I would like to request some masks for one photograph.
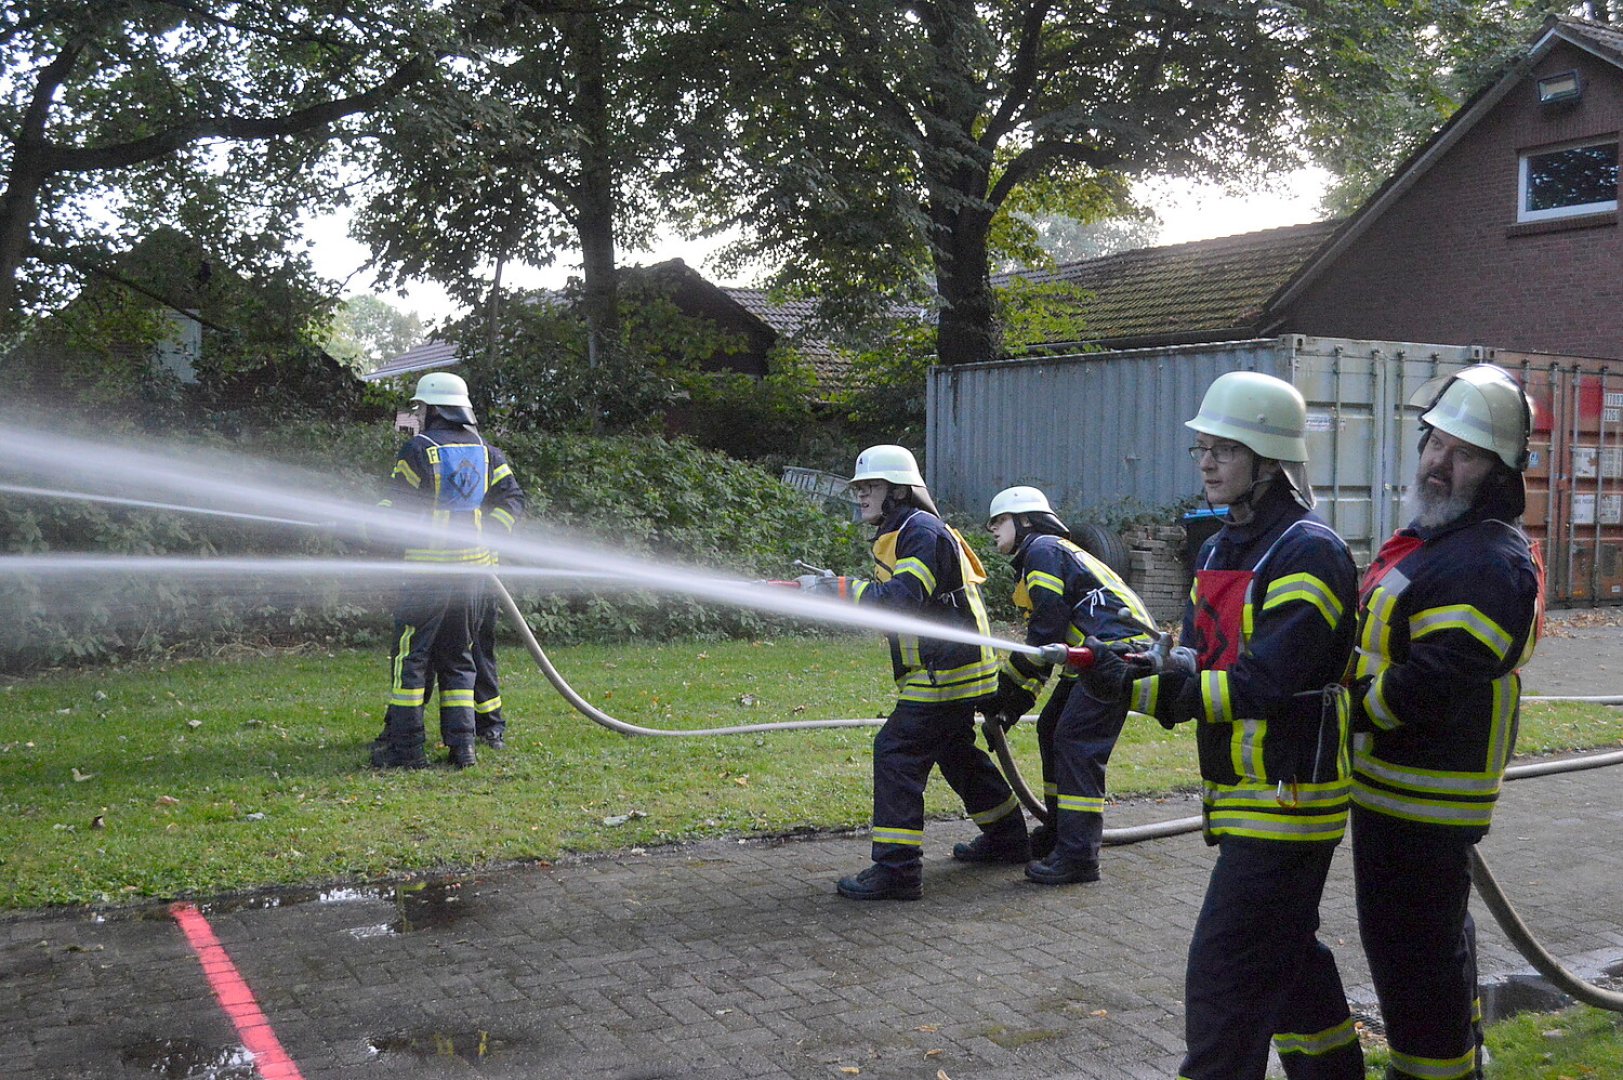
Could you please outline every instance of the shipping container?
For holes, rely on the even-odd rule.
[[[1409,519],[1403,505],[1418,462],[1419,403],[1430,398],[1440,377],[1476,361],[1496,361],[1521,378],[1536,406],[1529,469],[1528,532],[1543,542],[1551,604],[1623,601],[1623,362],[1497,351],[1487,347],[1288,336],[1208,345],[1081,354],[932,369],[927,387],[926,475],[937,501],[950,510],[981,513],[994,493],[1011,483],[1041,486],[1062,512],[1156,510],[1171,522],[1200,501],[1198,471],[1185,452],[1194,434],[1184,427],[1211,381],[1228,370],[1255,370],[1290,380],[1307,399],[1309,472],[1321,513],[1345,538],[1362,567],[1383,540]]]

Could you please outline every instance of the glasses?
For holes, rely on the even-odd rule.
[[[1194,445],[1187,448],[1190,456],[1198,465],[1206,454],[1210,454],[1214,461],[1219,464],[1229,464],[1244,448],[1241,444],[1233,443],[1225,443],[1208,446]]]

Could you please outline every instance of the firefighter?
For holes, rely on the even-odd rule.
[[[1362,1054],[1333,955],[1317,936],[1320,900],[1335,848],[1345,832],[1349,785],[1347,694],[1340,681],[1353,645],[1356,571],[1345,544],[1316,514],[1306,473],[1305,402],[1284,380],[1252,372],[1230,372],[1213,381],[1189,427],[1197,434],[1189,452],[1200,469],[1207,503],[1228,507],[1226,524],[1201,549],[1181,633],[1182,646],[1146,677],[1117,653],[1101,649],[1085,680],[1099,697],[1125,686],[1135,710],[1153,716],[1167,728],[1194,720],[1203,791],[1204,836],[1219,851],[1191,941],[1186,973],[1186,1055],[1178,1075],[1184,1080],[1263,1080],[1272,1040],[1288,1077],[1362,1080]]]
[[[894,633],[888,638],[899,700],[873,742],[874,797],[872,866],[837,882],[838,894],[854,900],[917,900],[922,894],[922,849],[925,787],[933,766],[938,768],[983,832],[972,842],[956,844],[953,857],[970,862],[1026,863],[1029,853],[1027,826],[1016,796],[974,737],[975,706],[996,691],[998,665],[991,647]],[[848,596],[856,602],[932,619],[966,631],[989,636],[988,617],[978,589],[986,574],[965,541],[940,518],[911,452],[898,445],[876,445],[859,454],[851,483],[863,522],[877,526],[872,548],[875,564],[872,580],[851,580],[830,575],[805,575],[799,582],[806,591]]]
[[[1018,578],[1013,602],[1027,615],[1027,644],[1040,645],[1056,642],[1079,646],[1088,638],[1142,650],[1151,643],[1152,618],[1139,597],[1110,568],[1075,544],[1041,489],[1018,485],[1001,491],[990,502],[988,527],[1000,553],[1010,555]],[[1050,826],[1041,827],[1032,837],[1033,859],[1025,870],[1027,878],[1042,885],[1098,881],[1107,762],[1126,718],[1128,702],[1119,693],[1104,701],[1076,688],[1077,670],[1066,666],[1037,720],[1037,733]],[[997,696],[986,712],[1007,731],[1032,705],[1050,673],[1050,666],[1022,654],[1009,653],[999,671]]]
[[[1531,413],[1527,397],[1506,371],[1484,363],[1451,376],[1423,414],[1419,464],[1411,494],[1415,518],[1385,543],[1360,584],[1358,652],[1351,670],[1354,695],[1353,856],[1360,932],[1392,1051],[1387,1078],[1439,1080],[1482,1076],[1474,923],[1468,910],[1470,848],[1486,834],[1517,730],[1521,667],[1532,657],[1541,607],[1542,575],[1536,550],[1520,527]]]
[[[480,438],[465,382],[456,375],[436,371],[420,378],[411,402],[420,419],[420,431],[399,450],[383,505],[415,515],[403,556],[406,561],[476,567],[489,564],[491,556],[480,535],[484,517],[515,519],[523,505],[523,495],[502,452]],[[455,768],[474,765],[476,671],[473,650],[475,625],[484,596],[477,577],[426,574],[403,585],[397,601],[391,661],[391,688],[384,731],[372,747],[372,764],[387,768],[418,768],[426,766],[424,712],[427,697],[437,683],[440,694],[440,734]]]

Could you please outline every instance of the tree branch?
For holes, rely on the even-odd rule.
[[[181,124],[152,136],[112,146],[83,148],[48,148],[50,173],[80,173],[128,167],[171,154],[193,142],[209,137],[239,140],[262,140],[304,133],[385,103],[425,75],[433,63],[419,56],[408,61],[381,83],[361,93],[304,108],[276,117],[205,117]]]
[[[1042,36],[1047,16],[1053,5],[1045,0],[1030,7],[1022,24],[1014,63],[1011,68],[1009,88],[998,111],[988,124],[980,139],[981,144],[988,149],[994,149],[1014,125],[1016,118],[1030,102],[1040,70]]]

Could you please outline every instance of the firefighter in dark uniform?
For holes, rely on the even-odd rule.
[[[500,616],[500,604],[492,589],[481,587],[481,600],[475,623],[472,648],[475,667],[474,704],[476,740],[494,750],[504,749],[507,724],[503,712],[496,647],[496,629]],[[511,536],[526,504],[525,497],[505,460],[497,470],[503,473],[502,480],[513,479],[510,492],[503,483],[503,498],[488,501],[482,524],[487,531],[494,524],[500,535]],[[488,562],[494,568],[499,561],[497,551],[490,550]]]
[[[421,418],[421,430],[400,449],[391,477],[389,495],[381,504],[415,515],[403,554],[405,561],[473,567],[489,565],[491,557],[480,532],[486,516],[518,516],[524,497],[501,451],[485,442],[478,433],[465,382],[455,375],[436,372],[421,377],[412,400]],[[459,768],[474,765],[476,674],[472,640],[483,595],[478,576],[426,574],[403,584],[397,602],[391,662],[391,687],[384,732],[372,747],[372,763],[379,767],[419,768],[426,765],[424,714],[426,698],[437,683],[440,695],[440,733],[452,764]]]
[[[1413,494],[1416,518],[1384,544],[1360,585],[1358,653],[1352,670],[1354,695],[1353,853],[1360,932],[1391,1048],[1389,1080],[1446,1080],[1482,1076],[1474,925],[1468,910],[1470,849],[1487,831],[1517,730],[1521,667],[1532,657],[1541,606],[1542,576],[1536,550],[1520,528],[1531,411],[1523,391],[1505,370],[1484,363],[1451,376],[1421,418],[1423,432]]]
[[[1133,707],[1167,727],[1194,720],[1203,789],[1204,835],[1219,851],[1191,942],[1186,974],[1186,1052],[1180,1080],[1263,1080],[1271,1040],[1289,1078],[1363,1080],[1362,1054],[1333,954],[1317,937],[1320,900],[1333,854],[1346,829],[1350,780],[1347,694],[1340,681],[1353,644],[1357,571],[1343,541],[1310,510],[1314,500],[1306,473],[1305,402],[1289,383],[1257,372],[1231,372],[1212,382],[1190,427],[1198,434],[1190,452],[1200,467],[1207,503],[1228,506],[1227,524],[1202,546],[1178,652],[1168,655],[1159,672],[1133,681],[1130,663],[1107,649],[1084,678],[1102,697],[1126,679]]]
[[[953,856],[966,861],[1024,863],[1029,855],[1027,826],[1015,794],[975,739],[975,707],[996,690],[998,664],[991,647],[895,633],[888,639],[900,699],[873,742],[874,800],[872,865],[861,873],[838,880],[837,892],[853,900],[916,900],[923,894],[921,873],[925,786],[932,768],[937,766],[982,832],[973,842],[956,844]],[[868,447],[858,458],[851,483],[864,521],[876,525],[873,580],[853,580],[825,575],[806,575],[799,582],[806,591],[844,595],[863,605],[875,605],[989,636],[989,622],[979,590],[985,572],[965,541],[940,518],[911,453],[898,445]]]
[[[1153,619],[1138,596],[1108,566],[1073,543],[1042,490],[1018,485],[998,493],[990,503],[988,525],[1000,553],[1011,555],[1017,578],[1014,602],[1027,616],[1027,644],[1040,645],[1061,641],[1077,647],[1089,638],[1142,652],[1152,641]],[[1051,824],[1038,830],[1053,839],[1043,843],[1033,834],[1033,861],[1026,867],[1026,877],[1042,885],[1098,881],[1107,764],[1128,712],[1124,694],[1101,700],[1076,685],[1078,671],[1066,666],[1036,722],[1045,798]],[[1001,664],[997,696],[986,712],[1007,731],[1032,705],[1050,673],[1050,666],[1024,654],[1010,653]]]

